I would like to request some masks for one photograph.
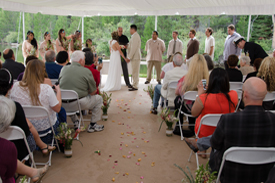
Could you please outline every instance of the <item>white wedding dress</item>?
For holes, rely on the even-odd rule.
[[[111,42],[110,40],[111,53],[109,67],[107,80],[104,87],[100,90],[103,91],[111,91],[120,90],[121,88],[121,76],[122,72],[121,63],[121,58],[120,54],[118,50],[117,51],[113,50],[113,45],[117,42],[116,40],[112,40]]]

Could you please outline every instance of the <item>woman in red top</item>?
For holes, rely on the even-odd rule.
[[[191,112],[193,116],[198,116],[196,120],[195,129],[196,134],[200,125],[200,121],[203,116],[207,114],[221,114],[230,113],[234,112],[238,102],[238,96],[237,92],[233,90],[229,91],[229,81],[228,76],[225,70],[221,68],[216,68],[211,72],[208,85],[207,90],[203,90],[203,86],[201,81],[198,85],[198,96],[192,108]],[[202,125],[200,131],[199,137],[206,137],[213,134],[215,127],[211,127]]]

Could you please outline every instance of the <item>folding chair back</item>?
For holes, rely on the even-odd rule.
[[[185,139],[184,138],[182,132],[182,126],[192,126],[188,124],[186,125],[184,125],[183,122],[181,124],[180,118],[180,114],[182,114],[186,116],[187,117],[187,121],[188,121],[188,117],[194,117],[191,114],[185,113],[181,111],[182,107],[182,105],[186,104],[184,102],[184,100],[188,100],[195,101],[196,99],[197,91],[187,91],[189,92],[185,92],[185,93],[182,97],[181,103],[177,118],[179,119],[179,125],[181,136],[181,140]]]
[[[25,143],[27,149],[32,163],[31,162],[31,167],[35,167],[36,168],[35,162],[34,161],[33,154],[30,150],[26,137],[24,132],[20,127],[14,126],[9,126],[9,128],[5,131],[1,133],[0,132],[0,137],[10,141],[12,140],[16,140],[23,139]]]
[[[266,102],[270,101],[274,101],[275,99],[275,92],[274,91],[272,92],[267,92],[267,93],[263,101]]]
[[[176,81],[171,81],[168,83],[166,96],[162,96],[164,97],[164,107],[168,107],[170,105],[167,106],[166,104],[167,100],[169,105],[169,100],[168,98],[169,94],[170,96],[172,92],[173,96],[174,97],[169,97],[170,98],[176,98],[175,91],[177,87],[178,81],[178,80]]]
[[[224,153],[222,161],[218,175],[216,183],[219,183],[220,176],[224,165],[225,161],[230,161],[236,163],[250,165],[259,165],[263,164],[274,163],[275,161],[275,148],[271,148],[267,147],[268,148],[247,147],[232,147],[228,149],[224,152]]]
[[[209,126],[216,127],[219,121],[222,114],[208,114],[206,115],[201,118],[200,125],[198,129],[198,131],[196,135],[196,138],[200,138],[198,137],[199,135],[202,124],[203,125]]]
[[[80,129],[80,125],[82,121],[82,123],[84,128],[84,122],[83,117],[81,112],[81,108],[79,100],[79,97],[77,92],[73,90],[65,90],[61,89],[62,106],[66,111],[67,116],[71,116],[76,114],[78,111],[80,115],[79,124],[78,128]],[[74,106],[68,105],[68,102],[71,102],[75,100],[78,103]],[[80,136],[77,136],[77,140],[79,137]]]
[[[235,110],[236,113],[242,100],[242,91],[237,89],[238,90],[234,90],[237,92],[238,96],[238,102],[236,107]]]
[[[208,114],[204,116],[203,116],[200,122],[200,125],[196,134],[196,139],[200,138],[199,137],[200,130],[202,125],[213,126],[211,127],[216,127],[219,121],[222,114]],[[195,153],[197,166],[197,170],[199,167],[198,153]],[[190,162],[191,158],[193,154],[193,151],[191,151],[188,161]],[[210,154],[208,153],[199,153],[202,154]]]
[[[56,143],[55,143],[60,153],[60,148],[59,148],[57,139],[55,137],[55,133],[52,125],[50,116],[48,111],[45,107],[41,106],[34,106],[22,105],[26,118],[37,118],[47,116],[48,118],[48,120],[51,130],[50,130],[46,133],[38,135],[41,137],[44,137],[49,134],[52,133],[53,133],[53,137],[51,145],[52,147],[54,144],[54,139]],[[49,166],[51,166],[51,162],[52,152],[50,152],[49,157],[49,158],[48,162],[44,163],[36,163],[36,165],[44,165],[49,164]]]
[[[54,86],[57,81],[58,83],[58,79],[51,79],[52,86],[53,84]]]
[[[242,89],[243,83],[241,82],[229,82],[230,86],[230,90],[241,90]]]

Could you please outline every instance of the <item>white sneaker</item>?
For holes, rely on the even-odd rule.
[[[96,132],[94,131],[98,132],[103,130],[103,128],[99,126],[96,124],[95,123],[92,127],[90,123],[87,130],[89,133]]]

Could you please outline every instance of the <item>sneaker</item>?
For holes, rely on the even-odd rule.
[[[77,130],[79,126],[79,121],[78,120],[74,122],[74,129]]]
[[[153,108],[149,111],[153,114],[157,114],[156,115],[158,114],[157,108]]]
[[[98,132],[103,130],[103,128],[99,126],[96,125],[98,124],[94,124],[93,127],[90,123],[87,130],[89,133],[96,132],[94,131]]]
[[[104,125],[100,125],[96,124],[95,125],[100,128],[104,128]]]

